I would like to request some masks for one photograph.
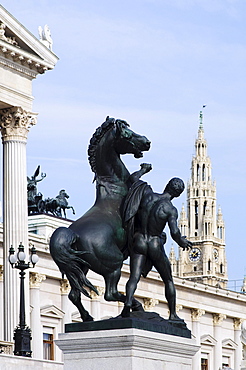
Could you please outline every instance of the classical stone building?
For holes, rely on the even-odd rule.
[[[0,117],[4,156],[4,218],[0,229],[0,322],[6,324],[0,326],[0,370],[33,368],[38,369],[63,369],[62,355],[54,343],[59,333],[63,332],[65,323],[80,321],[79,313],[68,299],[69,285],[66,279],[63,279],[49,252],[49,239],[55,229],[60,226],[69,226],[70,221],[47,215],[34,215],[27,217],[26,176],[26,155],[25,148],[28,130],[35,122],[36,115],[32,111],[32,80],[38,75],[54,67],[57,59],[51,48],[52,44],[47,31],[40,31],[41,41],[36,38],[0,5]],[[224,226],[221,211],[216,212],[216,190],[211,178],[211,163],[207,156],[201,118],[195,156],[192,163],[192,177],[188,187],[188,216],[182,209],[180,223],[181,230],[194,242],[196,250],[180,255],[178,262],[173,255],[171,261],[174,268],[175,282],[177,293],[177,311],[186,322],[200,348],[193,361],[193,370],[217,370],[227,365],[235,370],[239,370],[242,359],[241,324],[246,318],[245,306],[246,295],[225,289],[227,280],[224,233]],[[8,250],[11,244],[17,247],[22,240],[28,253],[34,244],[40,258],[39,262],[26,278],[26,307],[27,321],[32,331],[32,343],[33,359],[13,356],[13,330],[18,321],[19,299],[18,295],[19,287],[18,271],[10,268],[8,261]],[[168,318],[168,308],[164,293],[163,283],[157,272],[151,271],[146,279],[141,279],[135,296],[143,303],[145,310],[155,311],[165,318]],[[104,283],[102,277],[90,271],[88,277],[99,291],[99,297],[91,291],[91,299],[82,296],[83,304],[96,320],[118,315],[122,309],[122,303],[106,302],[103,297]],[[129,266],[124,264],[118,290],[124,292],[126,282],[129,276]]]

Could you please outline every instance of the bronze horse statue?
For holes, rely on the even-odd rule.
[[[71,209],[73,213],[74,214],[75,214],[75,210],[74,210],[73,206],[69,206],[68,203],[67,198],[68,200],[69,196],[63,188],[61,191],[60,189],[59,195],[54,198],[47,198],[45,201],[45,209],[47,213],[49,212],[54,215],[58,217],[62,217],[62,210],[65,218],[66,218],[66,209]]]
[[[89,269],[103,276],[105,283],[105,292],[104,297],[106,301],[118,301],[125,302],[125,296],[118,292],[117,286],[120,278],[123,261],[128,257],[126,238],[126,233],[122,223],[121,210],[125,197],[131,184],[151,169],[150,165],[142,164],[140,170],[131,175],[119,156],[126,153],[133,154],[136,159],[143,156],[142,152],[150,149],[150,141],[145,137],[133,132],[125,121],[107,117],[106,121],[96,130],[90,141],[88,152],[91,169],[95,173],[96,189],[96,199],[94,205],[80,218],[71,224],[69,228],[60,227],[53,234],[50,241],[50,253],[62,273],[66,275],[71,287],[69,298],[78,309],[83,321],[89,321],[94,320],[81,304],[81,292],[90,298],[85,286],[98,294],[96,289],[85,276]],[[132,303],[132,310],[143,310],[142,305],[134,299]]]

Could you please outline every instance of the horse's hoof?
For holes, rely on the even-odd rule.
[[[124,317],[130,317],[130,307],[128,306],[124,306],[123,311],[122,309],[121,316]]]
[[[141,303],[139,303],[137,304],[132,306],[132,311],[137,312],[145,312],[143,307]]]
[[[94,321],[94,318],[88,314],[86,317],[87,318],[82,319],[84,323],[85,322],[89,322]]]

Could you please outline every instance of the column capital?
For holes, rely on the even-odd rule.
[[[2,140],[5,141],[12,141],[10,140],[26,142],[28,132],[30,127],[36,124],[37,118],[36,119],[37,114],[25,111],[22,107],[13,107],[0,110],[0,127],[2,135]]]
[[[93,290],[90,290],[90,295],[93,301],[94,300],[99,299],[99,297],[103,295],[105,291],[105,288],[103,287],[95,286],[95,287],[97,290],[99,294],[98,296]]]
[[[69,294],[71,288],[68,280],[66,279],[61,279],[60,282],[60,291],[62,295]]]
[[[45,280],[46,280],[46,275],[38,273],[32,272],[30,272],[29,283],[30,281],[30,288],[40,288],[41,282]]]
[[[202,315],[203,316],[205,314],[205,310],[196,308],[191,308],[191,315],[192,321],[199,321]]]
[[[144,310],[148,311],[152,310],[155,306],[159,304],[159,300],[158,299],[150,298],[145,298],[143,299],[144,305]]]
[[[244,320],[245,319],[239,318],[233,318],[234,328],[236,330],[241,330],[241,325]]]
[[[225,314],[217,313],[213,313],[213,324],[216,326],[222,325],[220,324],[222,323],[225,318],[226,320],[226,316]]]

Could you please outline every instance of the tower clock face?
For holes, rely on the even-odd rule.
[[[192,249],[189,253],[189,259],[193,262],[195,262],[199,260],[201,256],[201,252],[199,248],[192,248]]]
[[[218,249],[214,248],[213,253],[214,258],[217,263],[219,255]]]

